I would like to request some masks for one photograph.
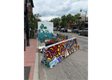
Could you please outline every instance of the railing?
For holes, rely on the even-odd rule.
[[[76,37],[75,37],[65,40],[59,42],[48,46],[44,47],[42,50],[43,57],[41,62],[45,64],[46,66],[51,68],[57,64],[58,63],[59,63],[65,58],[76,51],[77,49],[77,41]]]

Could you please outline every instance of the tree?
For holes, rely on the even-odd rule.
[[[80,21],[81,17],[79,13],[75,14],[77,15],[73,15],[75,16],[73,17],[78,29],[79,29],[81,21],[80,23]]]
[[[54,18],[50,21],[54,23],[54,27],[59,28],[60,24],[60,20],[62,19],[59,18]]]
[[[36,21],[42,21],[40,20],[42,19],[38,18],[42,16],[38,13],[33,15],[35,16],[34,17],[38,20]]]
[[[68,23],[71,21],[73,21],[73,16],[70,14],[69,13],[66,17]]]
[[[67,27],[67,19],[65,15],[64,14],[61,18],[61,27]]]
[[[67,21],[67,24],[68,28],[71,28],[71,25],[74,24],[74,20],[75,22],[74,17],[74,16],[70,14],[69,13],[66,17]]]
[[[28,19],[28,22],[30,30],[30,38],[34,38],[35,36],[35,32],[37,29],[37,21],[35,17],[33,16],[35,15],[30,15]]]
[[[58,27],[60,26],[64,28],[71,28],[73,27],[71,26],[76,24],[78,27],[79,28],[81,24],[82,23],[84,22],[80,22],[80,19],[81,17],[79,13],[78,13],[75,15],[70,14],[61,16],[61,18],[54,18],[50,21],[54,23],[54,27],[60,28]]]

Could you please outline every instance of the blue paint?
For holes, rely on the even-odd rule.
[[[58,61],[56,57],[49,63],[50,68],[53,68],[57,63],[58,65]]]
[[[57,59],[59,63],[62,61],[62,56],[59,56]]]
[[[48,31],[46,26],[43,25],[45,24],[41,24],[38,34],[38,40],[41,42],[43,42],[47,39],[52,39],[53,37],[53,33],[52,33]]]

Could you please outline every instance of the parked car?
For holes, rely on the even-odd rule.
[[[72,29],[67,29],[67,32],[72,32]]]
[[[62,28],[61,27],[60,32],[67,32],[67,29],[66,28]]]
[[[55,31],[57,31],[57,28],[55,27],[52,29]]]
[[[60,31],[60,28],[58,28],[57,31]]]
[[[75,33],[79,33],[79,30],[77,29],[73,29],[72,32]]]
[[[80,35],[84,36],[88,36],[88,28],[86,28],[82,30],[79,30]]]
[[[78,30],[79,33],[82,33],[83,30]]]

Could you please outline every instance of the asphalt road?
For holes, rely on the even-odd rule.
[[[73,33],[61,33],[69,36],[69,38],[72,37],[77,37],[78,42],[80,46],[80,50],[79,50],[72,54],[60,63],[55,66],[54,68],[50,69],[46,67],[40,63],[39,62],[40,70],[40,79],[43,80],[88,80],[88,37],[79,36]],[[55,33],[57,33],[56,31]]]

